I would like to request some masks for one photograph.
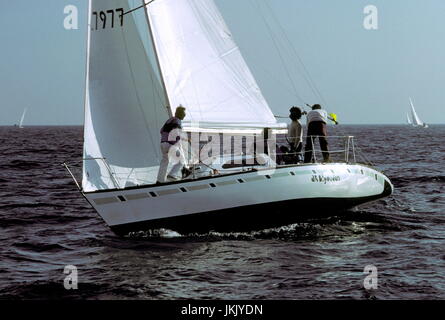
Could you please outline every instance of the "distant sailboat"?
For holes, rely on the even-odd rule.
[[[409,113],[406,114],[407,118],[407,124],[412,125],[412,122],[410,118]]]
[[[25,117],[26,111],[27,113],[27,108],[25,108],[22,114],[19,124],[19,128],[23,128],[23,122]]]
[[[417,114],[415,109],[411,98],[409,98],[411,107],[411,120],[410,118],[408,114],[407,113],[407,118],[408,124],[409,124],[415,127],[419,127],[428,128],[428,125],[422,121],[420,119]]]

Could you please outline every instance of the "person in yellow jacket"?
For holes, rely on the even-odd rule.
[[[313,161],[313,142],[317,137],[319,138],[320,148],[321,148],[324,162],[329,162],[329,154],[327,136],[327,125],[328,119],[333,121],[338,124],[335,113],[328,115],[327,111],[321,108],[320,104],[315,104],[312,106],[312,110],[307,113],[307,135],[305,147],[305,151],[304,162],[308,163]]]

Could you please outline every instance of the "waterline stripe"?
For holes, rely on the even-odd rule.
[[[210,188],[208,187],[210,186],[206,184],[204,185],[190,186],[186,188],[191,191],[196,191],[206,189]]]
[[[218,186],[224,186],[234,184],[238,183],[237,182],[236,180],[233,180],[229,181],[225,181],[217,183],[215,184]]]
[[[102,198],[94,199],[94,201],[97,205],[101,205],[113,203],[119,202],[119,200],[117,198],[113,197],[109,197],[107,198]]]
[[[157,193],[159,196],[168,195],[179,193],[182,192],[178,189],[166,189],[168,190],[163,190],[157,191]]]
[[[149,197],[147,193],[140,193],[138,194],[130,194],[126,195],[126,198],[129,200],[137,200],[147,198]]]

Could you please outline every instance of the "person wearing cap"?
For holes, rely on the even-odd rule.
[[[300,153],[302,149],[303,133],[302,126],[300,121],[302,113],[300,108],[294,106],[294,107],[290,108],[290,113],[289,117],[292,121],[288,127],[288,133],[287,140],[290,145],[290,152],[295,155],[296,162],[301,161],[301,155]]]
[[[185,164],[185,158],[180,142],[182,134],[182,121],[186,115],[185,110],[187,109],[180,105],[176,109],[175,116],[168,119],[160,130],[161,136],[161,140],[160,147],[162,156],[157,179],[157,183],[163,183],[169,181],[175,181],[180,179],[179,175]],[[175,160],[173,166],[167,177],[167,172],[169,164],[174,156]]]
[[[327,111],[321,108],[320,104],[315,104],[312,106],[312,110],[307,113],[307,135],[305,147],[305,151],[304,162],[308,163],[312,161],[313,151],[313,142],[316,137],[320,138],[319,139],[320,147],[321,148],[324,162],[329,162],[329,157],[330,157],[328,149],[327,132],[327,123],[328,119],[334,121],[337,125],[338,123],[336,120],[328,116]]]

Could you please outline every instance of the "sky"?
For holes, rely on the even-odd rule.
[[[274,114],[287,116],[289,106],[320,103],[330,112],[335,112],[341,124],[391,124],[404,123],[409,106],[409,96],[413,101],[420,118],[427,123],[445,123],[445,22],[443,18],[445,11],[445,0],[215,0],[220,10]],[[0,93],[0,125],[11,125],[18,122],[25,107],[28,109],[24,125],[83,125],[86,29],[87,0],[0,0]],[[79,14],[79,29],[66,31],[63,23],[65,18],[64,9],[68,5],[77,6]],[[363,10],[369,5],[374,5],[378,12],[377,29],[366,30],[364,23],[368,16]]]

